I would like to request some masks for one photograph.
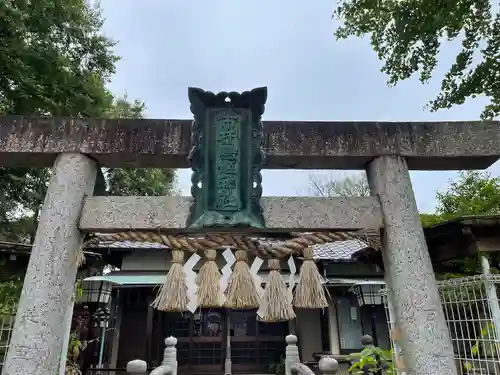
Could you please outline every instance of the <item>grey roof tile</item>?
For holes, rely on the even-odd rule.
[[[359,240],[348,240],[346,241],[338,241],[320,245],[314,245],[313,248],[315,259],[332,260],[349,260],[353,254],[362,249],[366,248],[368,245]],[[146,242],[126,241],[117,241],[113,242],[100,242],[98,246],[99,248],[118,249],[165,249],[168,247],[162,244]]]

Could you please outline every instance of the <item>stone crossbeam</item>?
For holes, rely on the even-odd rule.
[[[377,197],[338,198],[283,197],[262,197],[261,201],[267,226],[264,231],[278,232],[326,230],[337,229],[351,230],[369,228],[373,229],[382,227],[382,216],[378,199]],[[80,221],[80,230],[87,232],[110,232],[136,230],[159,230],[172,233],[187,232],[185,227],[191,201],[190,197],[88,197],[85,202]]]
[[[267,157],[264,169],[364,169],[369,162],[378,156],[397,155],[404,156],[410,169],[427,170],[485,169],[500,157],[500,122],[443,122],[439,123],[383,122],[328,122],[264,121],[264,147]],[[64,152],[79,152],[89,155],[104,167],[154,167],[187,168],[190,145],[190,130],[191,120],[161,120],[139,119],[96,120],[12,117],[0,117],[0,166],[52,166],[57,154]]]

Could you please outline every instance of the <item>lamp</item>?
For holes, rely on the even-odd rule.
[[[99,348],[99,360],[98,364],[99,368],[102,368],[105,337],[109,321],[110,313],[108,306],[111,299],[112,289],[116,283],[105,279],[105,276],[95,276],[86,278],[80,284],[81,292],[76,295],[75,304],[83,305],[90,310],[89,313],[92,314],[89,323],[93,322],[95,327],[99,329],[100,343]],[[85,306],[92,304],[92,306]]]
[[[100,327],[101,329],[100,347],[99,351],[98,368],[102,368],[103,360],[104,348],[106,329],[107,329],[110,315],[110,310],[106,307],[102,307],[97,309],[93,316],[96,326]]]
[[[371,335],[373,339],[374,346],[378,346],[378,342],[376,322],[376,306],[383,305],[384,301],[381,292],[386,283],[379,281],[365,281],[354,284],[349,290],[351,292],[357,297],[357,301],[360,308],[366,308],[370,314]]]
[[[83,280],[81,285],[82,291],[81,295],[77,295],[75,303],[77,304],[94,303],[98,303],[107,304],[110,300],[113,284],[114,283],[104,280],[99,280],[88,278]]]
[[[359,306],[372,305],[383,305],[383,297],[381,292],[386,283],[374,281],[367,281],[355,284],[349,290],[357,297],[358,304]]]

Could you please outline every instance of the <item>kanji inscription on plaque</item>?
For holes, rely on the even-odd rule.
[[[215,200],[214,208],[218,211],[229,211],[240,210],[242,206],[240,191],[239,171],[240,169],[240,139],[239,124],[241,120],[239,116],[231,115],[230,111],[226,110],[221,110],[216,112],[214,116],[215,138],[216,145],[215,150],[215,166],[217,178],[215,178]]]
[[[264,228],[264,222],[259,201],[262,193],[261,180],[261,167],[264,160],[264,153],[262,147],[262,125],[261,120],[267,96],[267,90],[265,87],[242,93],[220,93],[216,94],[196,88],[189,88],[189,97],[194,118],[191,134],[192,144],[190,155],[191,167],[193,171],[191,193],[194,199],[191,208],[187,226],[191,228],[216,227],[247,227]]]

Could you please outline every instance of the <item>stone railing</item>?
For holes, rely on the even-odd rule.
[[[177,375],[177,360],[176,356],[177,352],[176,349],[177,339],[173,337],[168,337],[165,341],[164,357],[161,365],[151,371],[150,375]],[[147,363],[142,360],[134,360],[129,362],[128,362],[126,370],[127,370],[127,374],[136,375],[147,375]]]
[[[287,345],[285,355],[285,375],[316,375],[310,367],[300,362],[299,349],[297,345],[297,337],[294,335],[289,335],[285,338]],[[337,374],[339,366],[337,361],[333,358],[329,357],[322,357],[318,364],[320,374],[329,375]]]
[[[297,337],[293,335],[289,335],[285,338],[287,345],[285,355],[285,375],[316,375],[311,368],[300,362],[299,350],[297,344]],[[170,337],[165,340],[164,358],[161,365],[153,370],[149,375],[177,375],[177,366],[176,349],[177,339]],[[323,357],[318,364],[320,374],[327,375],[335,375],[338,371],[338,363],[334,358],[328,357]],[[147,363],[142,360],[132,360],[127,365],[127,374],[134,375],[147,375]]]

